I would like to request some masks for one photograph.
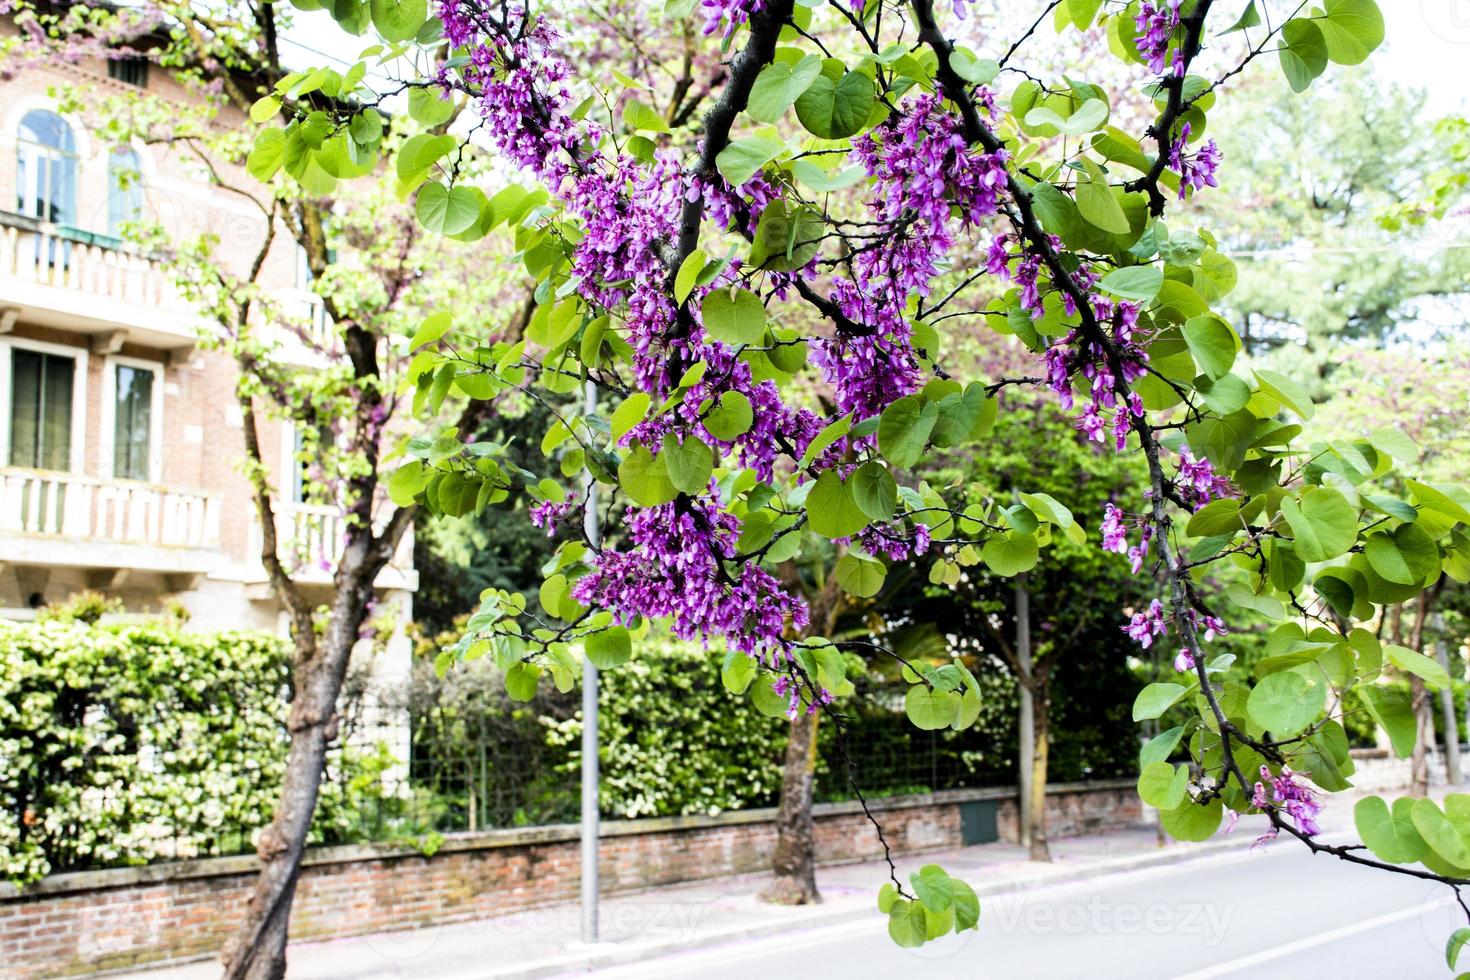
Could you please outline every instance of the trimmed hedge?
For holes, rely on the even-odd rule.
[[[247,852],[272,812],[288,746],[284,722],[291,694],[288,644],[261,633],[192,634],[161,624],[94,626],[81,623],[0,624],[0,876],[22,884],[52,872]],[[406,841],[431,850],[438,832],[574,820],[578,808],[580,695],[543,690],[530,705],[509,702],[499,673],[487,660],[461,666],[441,681],[422,657],[401,705],[414,730],[409,784],[385,787],[384,777],[402,768],[384,752],[334,751],[311,842]],[[653,639],[640,644],[633,660],[601,675],[603,812],[623,818],[714,812],[774,804],[778,796],[787,725],[724,689],[720,676],[721,655],[692,644]],[[875,796],[1016,782],[1016,690],[1002,669],[980,670],[985,696],[979,724],[964,732],[920,732],[903,716],[902,689],[873,674],[858,677],[859,695],[845,706],[847,736],[864,793]],[[1053,781],[1066,781],[1132,771],[1131,720],[1098,712],[1097,688],[1113,682],[1109,672],[1095,668],[1084,678],[1059,680],[1054,703]],[[838,800],[851,794],[831,722],[821,724],[818,797]]]
[[[0,623],[0,877],[19,883],[67,870],[236,853],[252,849],[252,834],[269,821],[283,771],[287,739],[285,717],[290,695],[289,651],[282,639],[259,633],[192,634],[162,624],[90,625],[83,622]],[[317,839],[338,839],[354,827],[354,814],[342,805],[347,783],[379,760],[343,760],[340,751],[318,815]]]

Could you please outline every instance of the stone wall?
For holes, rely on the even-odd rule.
[[[229,934],[248,895],[256,862],[250,856],[51,876],[20,892],[0,884],[0,975],[18,980],[63,976],[213,955]],[[453,835],[431,856],[383,845],[316,849],[308,854],[294,908],[292,938],[323,938],[480,918],[575,899],[579,888],[578,827],[556,826]],[[773,810],[749,810],[710,816],[604,822],[600,856],[603,887],[609,893],[767,869],[775,837]],[[871,801],[896,854],[960,847],[964,843],[962,809],[991,808],[999,835],[1014,840],[1017,808],[1014,788],[955,791]],[[1131,780],[1053,787],[1047,808],[1052,837],[1131,825],[1143,817]],[[820,862],[834,864],[872,860],[882,855],[881,843],[857,803],[836,803],[817,806],[815,836]]]

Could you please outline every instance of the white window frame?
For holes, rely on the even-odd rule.
[[[106,355],[104,361],[101,398],[100,473],[105,479],[120,479],[114,472],[115,456],[116,398],[117,393],[116,370],[119,366],[151,371],[154,376],[151,394],[148,469],[148,483],[162,483],[164,365],[160,362],[119,355]]]
[[[84,475],[87,402],[87,391],[89,380],[87,348],[12,337],[0,337],[0,394],[0,451],[0,466],[9,466],[11,448],[12,350],[19,349],[72,358],[75,362],[73,392],[71,442],[68,474]]]

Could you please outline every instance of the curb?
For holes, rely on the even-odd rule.
[[[666,955],[838,925],[880,915],[874,905],[866,901],[860,906],[849,906],[773,922],[714,930],[692,940],[668,939],[605,945],[609,948],[578,951],[510,967],[457,975],[451,980],[537,980],[638,963]],[[1185,847],[1164,847],[1156,851],[1102,860],[1070,871],[1049,875],[1017,875],[974,886],[980,897],[1008,894],[1037,886],[1045,887],[1079,882],[1119,873],[1183,863],[1230,852],[1244,853],[1248,844],[1241,839],[1212,841]]]

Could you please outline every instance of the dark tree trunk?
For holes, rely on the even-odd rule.
[[[784,760],[776,829],[777,838],[772,861],[773,880],[761,894],[763,901],[791,905],[818,903],[822,900],[816,884],[812,809],[814,793],[819,711],[808,714],[803,710],[790,724]],[[806,636],[832,636],[843,607],[842,593],[833,577],[814,595],[809,595],[810,621]],[[793,566],[788,566],[786,572],[787,583],[800,588],[800,579]]]
[[[776,826],[778,835],[772,862],[773,879],[761,895],[765,901],[788,905],[814,904],[822,901],[816,885],[812,808],[817,748],[818,713],[802,711],[790,723]]]
[[[1418,797],[1427,796],[1429,783],[1429,764],[1427,754],[1428,745],[1434,740],[1435,736],[1428,695],[1422,679],[1416,675],[1410,675],[1411,704],[1416,726],[1416,739],[1412,755],[1410,795]]]
[[[362,560],[373,543],[364,536],[347,544],[337,582],[339,587],[325,635],[308,645],[299,641],[293,674],[295,690],[288,718],[290,738],[285,775],[273,821],[262,834],[256,851],[263,864],[239,929],[224,953],[226,980],[276,980],[285,976],[287,939],[295,890],[325,767],[327,747],[337,733],[337,700],[371,595],[371,583],[382,562]]]
[[[290,741],[281,792],[272,821],[262,834],[256,848],[262,867],[240,926],[222,952],[225,980],[280,980],[286,972],[286,950],[294,893],[326,763],[327,748],[338,730],[337,702],[361,628],[367,616],[375,578],[388,563],[413,516],[412,507],[395,510],[379,534],[373,532],[372,505],[377,487],[372,476],[355,485],[349,527],[333,581],[334,592],[324,633],[318,635],[312,607],[279,559],[272,496],[263,466],[252,398],[240,397],[247,455],[256,465],[252,471],[257,517],[262,529],[262,560],[276,593],[290,614],[293,645],[293,697],[287,720]],[[375,446],[366,455],[371,466],[376,467]]]

